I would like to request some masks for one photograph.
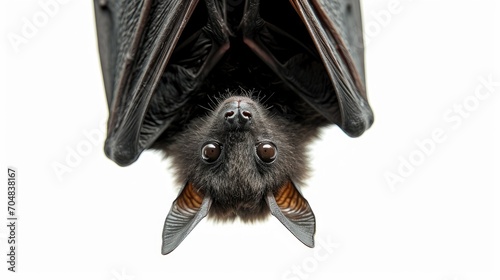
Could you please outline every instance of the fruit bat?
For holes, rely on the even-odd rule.
[[[315,218],[310,206],[299,190],[307,173],[307,147],[322,127],[335,124],[351,137],[358,137],[371,126],[374,118],[365,93],[364,58],[360,5],[357,0],[94,0],[99,50],[109,113],[107,138],[105,142],[105,154],[120,166],[131,165],[145,149],[161,150],[172,160],[180,190],[164,223],[162,254],[167,254],[174,250],[205,216],[226,222],[238,218],[244,221],[262,220],[272,214],[305,245],[314,247]]]

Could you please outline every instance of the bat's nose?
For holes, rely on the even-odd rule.
[[[228,107],[224,113],[224,121],[228,124],[230,128],[234,129],[247,127],[250,122],[252,118],[252,114],[250,106],[245,102],[239,100],[230,103]]]

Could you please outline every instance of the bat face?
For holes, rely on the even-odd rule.
[[[221,102],[209,115],[194,122],[172,147],[168,148],[167,152],[173,159],[181,183],[191,182],[196,190],[203,193],[208,191],[213,199],[209,217],[222,220],[233,219],[237,216],[245,221],[263,218],[269,213],[269,208],[265,202],[266,193],[275,192],[287,182],[291,180],[295,182],[304,177],[306,169],[305,150],[305,138],[295,132],[301,127],[281,116],[273,114],[256,101],[244,96],[232,96]]]
[[[244,221],[252,221],[266,218],[270,212],[285,224],[289,223],[292,231],[303,231],[305,227],[308,232],[302,241],[312,247],[312,235],[314,231],[314,216],[307,202],[295,186],[306,174],[306,146],[318,129],[313,126],[307,127],[289,120],[285,117],[269,110],[258,101],[246,96],[234,95],[220,102],[217,107],[206,116],[193,121],[176,142],[166,148],[166,153],[173,158],[173,165],[176,169],[179,182],[186,186],[174,203],[165,224],[164,233],[164,253],[168,253],[173,243],[177,243],[182,234],[171,235],[180,224],[171,219],[180,213],[190,213],[181,224],[189,224],[202,211],[211,218],[224,221],[239,218]],[[302,218],[305,222],[302,228],[292,221]],[[203,202],[207,204],[206,209],[202,209]]]

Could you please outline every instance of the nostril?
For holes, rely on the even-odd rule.
[[[228,111],[227,113],[226,111],[225,117],[226,119],[232,117],[234,115],[234,111]]]
[[[243,111],[242,114],[243,116],[249,119],[253,116],[252,115],[249,111]]]

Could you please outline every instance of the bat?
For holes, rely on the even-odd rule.
[[[105,155],[122,167],[134,163],[145,149],[161,150],[172,160],[180,190],[167,216],[162,236],[162,255],[172,252],[204,217],[222,221],[231,221],[237,218],[247,222],[263,220],[272,214],[297,238],[308,247],[314,247],[315,217],[300,188],[307,175],[307,148],[324,126],[336,125],[351,137],[358,137],[372,125],[374,119],[365,90],[363,33],[359,0],[163,0],[94,0],[100,58],[109,112],[107,137],[104,150]]]

